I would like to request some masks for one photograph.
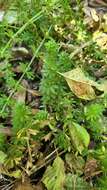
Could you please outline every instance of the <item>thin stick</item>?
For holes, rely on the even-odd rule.
[[[32,159],[31,148],[30,150],[30,145],[29,141],[30,135],[28,133],[27,138],[27,145],[29,154],[29,158],[31,165],[33,163]]]
[[[51,157],[55,152],[58,152],[58,148],[57,148],[47,156],[45,157],[45,161]]]
[[[32,172],[32,169],[30,175],[37,172],[42,168],[48,164],[54,159],[57,157],[55,156],[52,157],[54,158],[51,158],[47,161],[41,165],[40,165],[37,169],[35,165],[35,169],[34,167]],[[56,155],[60,155],[59,156],[63,154],[64,153],[66,152],[64,151],[61,152]],[[54,151],[53,150],[53,152],[54,152]]]

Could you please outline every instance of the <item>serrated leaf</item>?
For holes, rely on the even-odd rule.
[[[64,164],[63,160],[59,157],[57,157],[54,161],[52,166],[49,166],[45,172],[45,173],[42,180],[48,190],[61,190],[59,189],[63,190],[64,183],[65,177],[65,171]]]
[[[76,123],[72,123],[72,126],[69,126],[69,131],[71,139],[72,142],[77,151],[81,154],[84,149],[88,147],[90,141],[90,137],[86,129],[78,124]]]
[[[76,175],[74,175],[70,173],[66,175],[65,184],[66,190],[75,190],[73,189],[78,190],[83,190],[87,189],[87,190],[91,189],[87,183],[81,178],[83,177],[79,177]]]

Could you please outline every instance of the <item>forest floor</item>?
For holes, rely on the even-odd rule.
[[[107,13],[100,13],[84,4],[84,1],[76,0],[73,4],[71,0],[9,0],[0,0],[0,190],[94,190],[107,190]]]

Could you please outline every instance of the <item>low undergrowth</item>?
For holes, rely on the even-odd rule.
[[[106,49],[102,49],[93,39],[93,29],[89,28],[85,21],[85,14],[83,9],[84,1],[57,0],[59,1],[47,0],[44,1],[40,0],[23,1],[18,0],[12,1],[7,0],[6,2],[0,0],[0,94],[0,159],[1,189],[25,189],[21,185],[26,186],[27,182],[29,189],[66,190],[82,190],[86,188],[90,190],[107,190],[107,147],[107,99],[106,74],[107,70],[106,63]]]

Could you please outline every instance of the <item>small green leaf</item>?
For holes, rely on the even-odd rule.
[[[47,170],[46,170],[42,180],[48,190],[63,190],[64,183],[65,179],[65,173],[64,164],[63,160],[59,157],[57,157],[54,161],[53,165],[48,167]]]
[[[69,131],[71,139],[72,142],[74,146],[77,150],[78,151],[80,152],[78,153],[82,153],[83,150],[88,147],[90,141],[90,137],[86,129],[78,124],[76,123],[72,123],[72,126],[69,126]]]

